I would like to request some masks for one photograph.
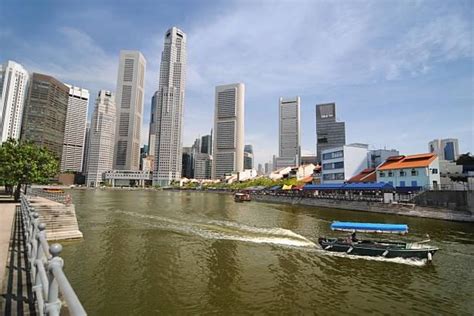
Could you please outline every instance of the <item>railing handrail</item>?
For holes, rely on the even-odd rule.
[[[64,261],[59,255],[62,250],[62,246],[57,243],[50,245],[46,238],[45,224],[39,221],[39,215],[30,204],[26,196],[22,194],[20,200],[20,208],[23,221],[25,234],[27,245],[28,260],[34,286],[33,287],[38,303],[39,315],[50,315],[54,316],[59,315],[63,304],[59,299],[59,292],[67,303],[70,314],[74,316],[85,316],[87,314],[66,276],[63,270]]]

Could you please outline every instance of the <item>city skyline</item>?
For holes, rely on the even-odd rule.
[[[172,15],[149,28],[151,3],[140,8],[144,14],[140,23],[126,19],[127,6],[107,9],[107,16],[113,25],[97,27],[103,18],[104,6],[100,4],[88,10],[87,16],[75,17],[67,21],[60,18],[62,8],[55,8],[52,17],[41,27],[47,16],[34,14],[28,24],[38,26],[37,34],[25,34],[29,28],[18,24],[1,22],[0,39],[9,43],[0,53],[0,61],[13,60],[23,65],[29,72],[40,71],[68,83],[86,88],[94,95],[100,89],[113,90],[117,72],[117,57],[120,49],[131,48],[142,51],[150,63],[146,80],[144,114],[140,144],[147,144],[151,96],[155,91],[163,31],[174,25],[181,27],[189,36],[187,90],[183,146],[189,145],[197,135],[205,135],[212,124],[213,86],[228,82],[243,82],[247,85],[246,108],[246,142],[254,144],[256,163],[267,162],[278,150],[278,111],[274,106],[281,95],[301,95],[302,154],[314,153],[316,149],[314,111],[315,104],[334,102],[338,105],[338,120],[346,122],[347,143],[356,142],[368,143],[373,148],[398,148],[402,154],[426,152],[426,142],[435,138],[459,138],[460,152],[473,151],[472,130],[472,109],[473,96],[470,88],[472,73],[467,66],[472,55],[472,41],[469,36],[472,28],[467,1],[458,1],[449,4],[428,2],[400,3],[395,11],[393,3],[365,2],[360,6],[336,3],[333,8],[323,3],[300,2],[297,7],[280,2],[266,15],[260,14],[268,9],[268,4],[263,3],[251,8],[243,3],[221,4],[214,7],[189,5],[184,14]],[[123,36],[127,41],[110,39],[108,31],[116,27],[122,31],[131,22],[137,23],[132,32],[141,32],[141,37]],[[41,13],[43,9],[33,4],[18,6],[11,2],[5,16],[27,14],[33,10]],[[268,40],[254,47],[255,27],[260,28],[259,36],[278,31],[280,39]],[[273,20],[287,16],[299,17],[292,26],[280,26]],[[258,25],[243,25],[260,13]],[[315,50],[314,44],[322,41],[326,42],[324,51]],[[308,40],[303,43],[292,34],[305,34]],[[383,22],[376,15],[382,10],[386,14]],[[26,47],[37,45],[34,56]],[[212,63],[207,59],[209,50],[214,51]],[[53,62],[50,57],[54,52],[61,56]],[[171,12],[179,12],[180,6],[171,6]],[[262,115],[266,117],[264,127],[260,124]],[[234,46],[231,51],[227,47],[230,40]],[[48,26],[48,41],[43,40]],[[367,132],[370,125],[377,133]],[[444,115],[448,105],[451,115]],[[301,32],[315,28],[318,32]],[[385,37],[391,37],[389,42],[381,41]],[[209,19],[197,19],[201,14]],[[295,45],[297,53],[289,51]],[[400,112],[404,113],[404,120],[400,119]],[[276,47],[283,49],[274,53]]]

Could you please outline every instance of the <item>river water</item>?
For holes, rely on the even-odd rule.
[[[168,314],[177,315],[222,314],[279,314],[356,315],[372,313],[390,315],[473,315],[474,308],[474,225],[444,221],[339,210],[252,202],[234,203],[232,196],[212,193],[148,191],[76,190],[71,192],[81,230],[84,234],[84,240],[64,243],[63,256],[67,275],[89,315],[145,315]],[[428,232],[432,240],[431,244],[442,248],[435,256],[433,265],[416,261],[393,259],[362,259],[344,255],[332,255],[321,250],[316,244],[319,235],[334,235],[329,226],[332,220],[376,222],[407,223],[410,229],[409,239],[422,240]]]

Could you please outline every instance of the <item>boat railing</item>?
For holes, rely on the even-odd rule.
[[[62,250],[62,245],[57,243],[50,245],[46,238],[45,224],[40,222],[39,215],[31,205],[26,196],[22,194],[20,200],[20,209],[24,227],[29,268],[30,268],[33,285],[33,291],[35,292],[38,306],[39,315],[50,315],[55,316],[61,314],[61,309],[65,304],[59,299],[60,294],[66,303],[69,314],[76,316],[82,316],[87,314],[65,274],[63,270],[64,260],[59,256]]]

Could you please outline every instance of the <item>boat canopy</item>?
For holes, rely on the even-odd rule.
[[[408,233],[408,226],[405,224],[394,224],[372,223],[348,222],[342,222],[336,221],[331,224],[331,229],[340,231],[361,232],[366,232],[389,233]]]

